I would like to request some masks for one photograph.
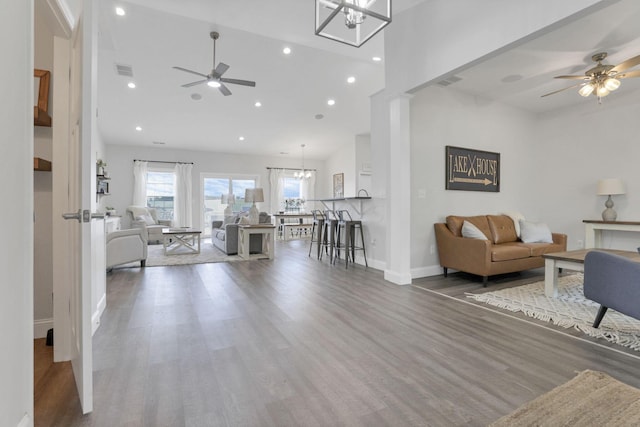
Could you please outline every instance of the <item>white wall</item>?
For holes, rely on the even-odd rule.
[[[601,106],[592,98],[586,99],[581,108],[552,112],[540,117],[536,127],[536,147],[532,175],[536,177],[539,212],[538,216],[569,235],[569,248],[577,249],[579,240],[584,241],[584,230],[583,219],[600,220],[606,197],[595,195],[597,180],[605,178],[620,178],[626,183],[627,191],[625,195],[613,196],[619,221],[640,221],[640,168],[637,161],[640,157],[640,145],[637,138],[640,133],[640,91],[630,92],[619,92],[604,99]],[[603,241],[607,248],[634,250],[640,245],[640,233],[607,232]]]
[[[34,338],[41,338],[45,336],[48,329],[53,327],[53,302],[52,298],[53,290],[52,272],[53,268],[52,243],[52,172],[35,171],[34,176],[34,211],[35,215],[34,232]],[[39,8],[35,8],[34,68],[50,71],[53,69],[53,34]],[[34,156],[51,161],[52,157],[52,127],[34,126]],[[55,117],[53,103],[49,102],[49,115]],[[53,80],[57,77],[52,72],[50,86],[50,102]]]
[[[328,158],[326,164],[327,174],[325,180],[325,193],[318,194],[319,198],[333,198],[333,175],[339,173],[344,173],[344,197],[354,197],[356,194],[356,155],[355,138],[352,143],[346,144]]]
[[[124,216],[126,208],[132,203],[133,183],[133,159],[165,161],[193,162],[193,224],[198,228],[201,220],[201,209],[199,205],[201,188],[200,179],[200,173],[228,173],[254,175],[259,175],[259,185],[264,188],[265,202],[258,204],[258,208],[268,210],[269,205],[269,183],[267,167],[279,167],[300,168],[300,160],[296,158],[254,156],[238,155],[221,153],[166,149],[160,148],[134,147],[108,144],[105,147],[108,170],[111,177],[110,186],[111,195],[104,197],[106,204],[117,209],[118,213],[123,215],[122,222],[123,228],[129,227],[129,219]],[[323,161],[311,160],[305,160],[305,167],[317,169],[316,192],[316,197],[320,197],[326,191],[323,187],[323,183],[326,179],[325,165]]]
[[[447,215],[465,215],[494,214],[506,211],[519,211],[529,218],[535,218],[539,213],[537,197],[540,193],[537,176],[540,172],[539,165],[533,160],[538,151],[535,133],[536,120],[534,115],[511,107],[439,87],[430,87],[419,92],[411,101],[411,182],[411,216],[412,230],[411,263],[414,277],[427,273],[440,274],[440,270],[432,271],[422,271],[425,267],[438,265],[437,252],[431,253],[432,246],[436,245],[433,224],[444,220]],[[500,192],[485,192],[445,190],[445,148],[448,145],[500,153]]]
[[[4,1],[0,18],[0,49],[2,53],[4,66],[0,68],[0,89],[4,106],[0,115],[0,178],[3,184],[0,188],[0,199],[6,202],[6,208],[1,210],[0,219],[4,225],[3,240],[11,244],[0,245],[0,269],[2,276],[0,283],[0,333],[3,349],[0,356],[0,426],[33,425],[33,205],[33,52],[33,1],[13,1],[9,4]]]

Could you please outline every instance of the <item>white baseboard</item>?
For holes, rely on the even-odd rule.
[[[414,279],[418,278],[435,276],[443,274],[443,269],[438,264],[433,266],[428,266],[411,269],[411,277]]]
[[[398,285],[410,285],[412,279],[410,274],[404,274],[389,270],[384,270],[384,279]]]
[[[53,317],[48,319],[40,319],[34,320],[34,339],[46,338],[47,333],[49,329],[53,328]]]
[[[92,316],[92,335],[95,334],[95,333],[100,325],[100,322],[101,316],[104,311],[106,307],[106,294],[104,294],[98,303],[96,310]]]

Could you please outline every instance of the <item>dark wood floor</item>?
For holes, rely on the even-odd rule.
[[[640,386],[640,365],[638,357],[583,340],[460,300],[461,289],[482,286],[462,275],[417,280],[414,286],[397,286],[384,281],[381,272],[359,266],[345,270],[343,264],[335,266],[306,257],[306,241],[279,242],[275,260],[178,266],[116,269],[108,275],[108,305],[94,339],[94,413],[83,417],[66,403],[56,411],[47,411],[47,420],[36,410],[36,425],[77,426],[432,426],[470,425],[483,426],[573,377],[578,370],[598,369],[635,386]],[[67,394],[58,397],[63,403],[78,399]],[[506,278],[498,287],[523,277]]]

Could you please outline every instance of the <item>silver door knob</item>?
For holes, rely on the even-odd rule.
[[[78,221],[78,222],[82,222],[82,210],[78,210],[77,212],[73,213],[66,213],[62,214],[62,217],[66,220],[72,220],[74,219]]]

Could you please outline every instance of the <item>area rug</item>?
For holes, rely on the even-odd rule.
[[[636,426],[640,425],[640,390],[623,383],[601,372],[587,370],[581,372],[572,380],[525,404],[512,413],[494,422],[490,427],[547,426]]]
[[[198,254],[190,254],[164,255],[164,249],[162,244],[153,245],[149,245],[148,248],[146,267],[163,266],[184,265],[208,263],[243,261],[238,255],[227,255],[223,252],[212,245],[210,239],[203,239],[201,242],[201,252]]]
[[[609,309],[598,329],[591,327],[600,305],[585,298],[583,292],[583,276],[581,273],[560,277],[558,283],[558,298],[547,297],[544,292],[544,280],[530,284],[479,294],[466,294],[468,298],[513,312],[521,312],[527,316],[552,323],[565,328],[573,328],[588,335],[640,351],[640,321]]]

